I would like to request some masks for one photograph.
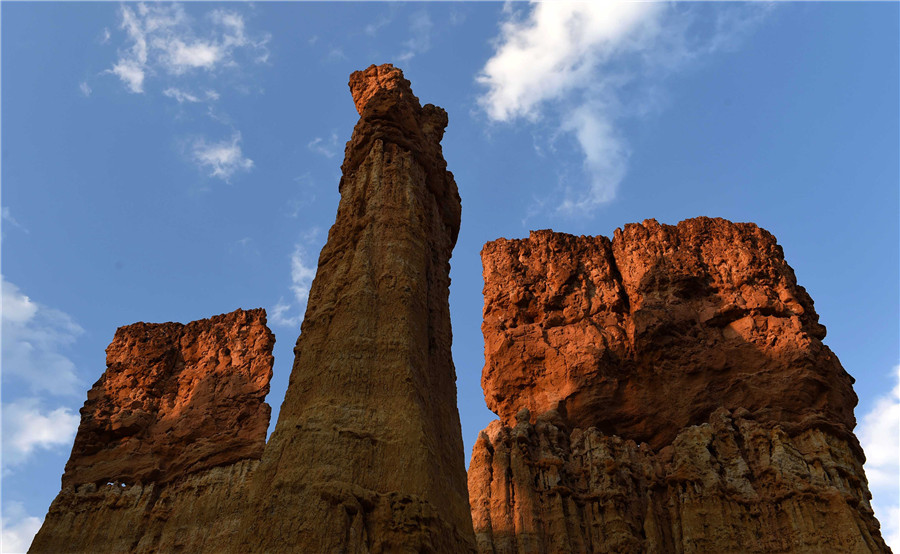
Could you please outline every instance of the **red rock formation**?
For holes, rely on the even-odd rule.
[[[579,237],[546,231],[533,232],[528,240],[498,240],[487,244],[482,253],[485,275],[484,333],[486,362],[482,379],[488,406],[509,424],[522,407],[537,415],[562,403],[568,419],[579,426],[594,427],[659,448],[669,443],[685,426],[703,423],[716,408],[746,408],[756,417],[794,428],[824,425],[844,434],[854,427],[852,379],[821,340],[826,335],[806,291],[800,286],[772,235],[752,224],[734,224],[720,219],[698,218],[667,227],[652,220],[617,230],[613,242],[604,237]]]
[[[228,511],[237,512],[237,505],[228,498],[243,482],[232,477],[246,474],[262,455],[271,408],[264,401],[272,374],[274,337],[267,327],[264,309],[228,313],[192,323],[135,324],[120,328],[107,350],[107,370],[89,392],[71,455],[62,478],[62,488],[31,548],[35,552],[159,551],[172,547],[189,535],[188,543],[196,549],[221,526]]]
[[[477,442],[469,469],[469,488],[480,552],[805,551],[885,551],[869,506],[859,444],[853,435],[855,398],[851,378],[821,340],[825,334],[806,291],[798,284],[773,236],[755,226],[699,217],[670,227],[651,220],[616,231],[614,240],[538,231],[525,240],[499,240],[487,244],[482,253],[485,281],[485,365],[482,381],[488,406],[501,417]]]
[[[287,394],[275,429],[253,479],[249,531],[236,550],[292,551],[300,544],[307,552],[464,552],[474,549],[450,342],[449,261],[459,228],[460,204],[457,187],[442,157],[440,143],[448,118],[443,110],[429,104],[422,108],[399,70],[386,64],[353,74],[349,82],[360,117],[346,150],[337,216],[321,255],[309,298]]]

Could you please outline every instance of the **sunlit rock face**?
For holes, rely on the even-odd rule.
[[[341,200],[312,285],[287,394],[277,424],[253,480],[247,535],[237,550],[291,551],[301,544],[306,552],[464,552],[474,549],[452,358],[449,307],[449,260],[459,229],[461,208],[456,184],[442,157],[440,143],[448,118],[442,108],[420,104],[400,70],[385,64],[352,74],[349,84],[360,119],[346,148],[340,185]]]
[[[62,479],[62,487],[33,543],[32,552],[149,552],[184,547],[198,547],[213,537],[238,531],[239,509],[235,492],[243,487],[247,476],[262,455],[271,408],[264,402],[272,375],[274,336],[267,327],[265,310],[241,310],[190,323],[134,324],[119,328],[107,350],[107,370],[88,393],[71,456]]]
[[[852,432],[854,425],[852,379],[822,341],[826,333],[805,290],[799,286],[774,237],[757,226],[699,217],[670,227],[650,220],[617,230],[613,239],[539,231],[522,240],[499,239],[483,247],[485,364],[482,380],[487,405],[501,417],[480,435],[469,467],[469,487],[475,529],[480,552],[885,552],[870,506],[861,450]]]

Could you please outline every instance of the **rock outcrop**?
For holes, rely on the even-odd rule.
[[[240,488],[247,486],[245,478],[262,456],[271,409],[264,401],[272,374],[274,336],[267,327],[265,310],[241,310],[189,323],[135,324],[119,328],[107,351],[107,370],[88,393],[71,455],[62,478],[62,487],[32,545],[31,552],[148,552],[198,548],[223,540],[238,530]]]
[[[480,553],[605,552],[887,552],[870,507],[861,450],[854,434],[852,379],[822,341],[825,335],[806,290],[799,286],[773,236],[754,225],[700,217],[670,227],[651,220],[617,230],[613,240],[539,231],[524,240],[496,240],[483,248],[485,365],[482,382],[488,406],[501,417],[479,436],[469,469],[469,492]]]
[[[300,544],[305,552],[466,552],[474,549],[452,358],[449,307],[449,259],[459,231],[460,202],[455,182],[442,157],[440,143],[448,119],[442,108],[420,105],[399,69],[387,64],[352,74],[350,86],[360,119],[346,148],[340,185],[341,200],[311,288],[288,390],[275,428],[253,480],[246,536],[238,551],[292,551]]]

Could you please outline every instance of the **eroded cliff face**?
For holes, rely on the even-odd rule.
[[[107,369],[90,391],[81,413],[81,421],[59,493],[32,545],[31,552],[153,552],[185,548],[189,550],[210,549],[225,543],[239,529],[240,500],[246,492],[247,476],[262,455],[271,408],[264,402],[272,375],[274,336],[266,326],[265,310],[241,310],[186,324],[174,323],[153,324],[139,323],[119,328],[107,351]]]
[[[482,382],[488,406],[501,417],[478,438],[468,473],[473,519],[480,552],[886,552],[870,507],[859,444],[853,435],[855,398],[851,378],[822,341],[825,335],[806,290],[799,286],[773,236],[754,225],[700,217],[670,227],[651,220],[617,230],[613,240],[539,231],[524,240],[496,240],[483,248],[485,365]]]
[[[440,143],[448,119],[442,108],[420,105],[399,69],[385,64],[352,74],[349,84],[360,118],[345,152],[337,217],[321,253],[310,295],[287,394],[275,429],[253,479],[248,530],[237,551],[293,551],[300,545],[309,552],[465,552],[474,549],[452,359],[449,308],[449,261],[460,225],[460,204],[457,187],[442,157]]]

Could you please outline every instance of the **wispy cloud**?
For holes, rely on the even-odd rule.
[[[65,407],[59,407],[51,410],[42,408],[39,398],[30,397],[4,403],[2,407],[2,421],[3,471],[7,471],[10,467],[20,465],[38,451],[62,448],[70,448],[80,421],[78,412]]]
[[[309,150],[329,158],[334,158],[338,153],[338,137],[336,133],[332,132],[329,138],[325,139],[321,137],[317,137],[310,141],[307,146]]]
[[[302,320],[312,283],[315,277],[317,268],[316,257],[312,254],[319,241],[320,229],[312,228],[304,233],[295,245],[290,257],[290,273],[291,281],[290,290],[293,295],[293,300],[285,301],[283,297],[270,309],[272,322],[276,325],[296,328]]]
[[[2,214],[2,221],[6,223],[7,225],[11,225],[16,228],[28,234],[29,230],[19,223],[12,215],[8,207],[3,207],[0,211]]]
[[[219,178],[228,181],[236,173],[240,171],[249,171],[253,166],[253,161],[243,155],[241,147],[241,136],[240,132],[235,132],[230,139],[226,139],[218,142],[210,142],[203,138],[199,138],[194,141],[191,148],[191,156],[194,162],[201,168],[209,172],[209,176]]]
[[[118,77],[131,93],[144,93],[146,78],[163,75],[178,76],[198,70],[210,72],[225,68],[238,67],[238,53],[251,57],[253,63],[265,63],[270,55],[267,46],[269,35],[250,39],[242,16],[238,12],[222,9],[211,10],[199,22],[188,15],[181,4],[149,4],[139,3],[135,5],[123,5],[120,9],[120,27],[126,34],[127,46],[120,49],[118,59],[108,72]]]
[[[393,10],[391,10],[391,15],[381,14],[364,27],[364,33],[370,37],[375,37],[381,29],[392,22],[393,18]]]
[[[316,267],[315,263],[310,261],[306,250],[301,244],[297,244],[291,256],[291,278],[292,282],[291,289],[298,304],[305,304],[308,298],[310,288],[316,272]]]
[[[163,91],[163,95],[176,100],[179,104],[184,103],[198,103],[207,100],[213,101],[219,99],[219,94],[213,90],[207,90],[201,95],[199,95],[173,87],[169,87]]]
[[[877,399],[872,409],[861,418],[858,435],[866,456],[865,471],[873,497],[872,503],[875,514],[882,526],[882,536],[893,550],[900,550],[900,364],[893,370],[894,387],[890,392]]]
[[[26,552],[31,544],[42,523],[40,518],[28,515],[22,502],[12,501],[4,501],[0,518],[0,545],[3,553],[19,553]]]
[[[429,50],[431,46],[431,33],[433,28],[433,24],[428,13],[424,11],[420,11],[413,14],[410,18],[410,38],[404,44],[404,50],[397,58],[402,62],[407,62],[417,55],[425,52]]]
[[[347,56],[341,48],[336,46],[332,46],[329,50],[325,57],[325,62],[336,62],[346,60],[349,58]]]
[[[694,24],[699,10],[668,4],[629,2],[540,2],[518,9],[507,3],[507,18],[501,25],[495,52],[475,79],[486,89],[478,102],[492,122],[507,122],[522,119],[547,128],[552,141],[567,136],[575,140],[583,158],[583,171],[588,177],[588,186],[565,184],[557,192],[556,211],[566,215],[584,214],[613,199],[627,171],[629,148],[618,123],[625,117],[642,117],[658,109],[658,84],[664,78],[704,55],[734,47],[766,14],[768,6],[717,6],[713,24],[705,28]]]
[[[83,81],[79,83],[79,89],[83,96],[88,97],[91,95],[92,91],[91,87],[90,87],[86,81]]]
[[[1,278],[2,284],[2,362],[4,378],[14,379],[26,384],[32,392],[45,392],[57,395],[72,395],[82,392],[82,384],[77,375],[75,364],[63,353],[84,331],[66,314],[33,301],[15,285]]]

